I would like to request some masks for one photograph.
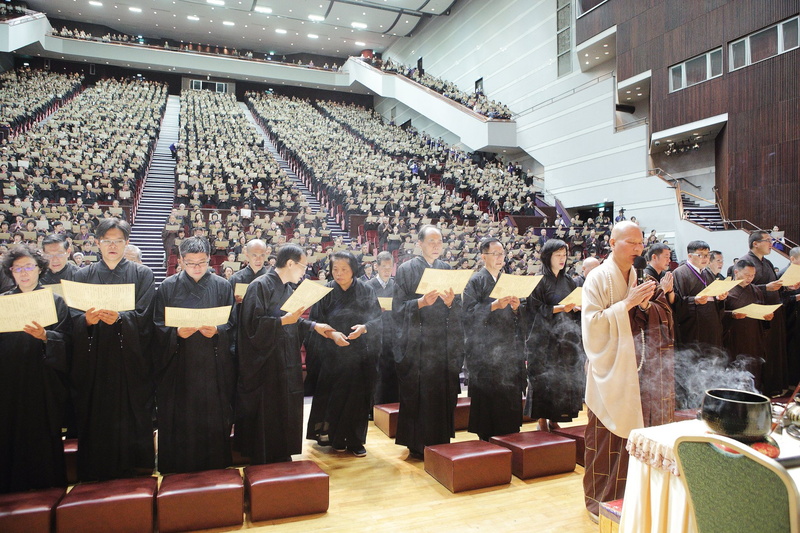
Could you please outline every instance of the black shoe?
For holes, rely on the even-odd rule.
[[[414,450],[408,447],[409,453],[408,457],[411,458],[415,459],[424,460],[424,453],[419,451]]]
[[[367,451],[363,445],[359,445],[355,447],[348,447],[348,449],[354,456],[359,457],[364,457],[367,455]]]
[[[332,450],[336,452],[344,452],[348,449],[347,448],[345,445],[335,444],[337,443],[333,444],[332,445]]]
[[[320,435],[317,440],[318,444],[321,446],[330,446],[331,442],[328,436],[329,435]]]

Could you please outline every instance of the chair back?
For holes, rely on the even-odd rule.
[[[798,490],[785,468],[773,460],[745,445],[730,438],[713,435],[680,437],[676,442],[675,448],[681,480],[686,489],[691,509],[695,517],[699,533],[798,533]]]

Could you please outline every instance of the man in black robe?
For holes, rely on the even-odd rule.
[[[788,288],[783,295],[783,308],[786,319],[785,321],[786,331],[786,342],[789,371],[789,384],[800,382],[800,355],[797,350],[800,345],[800,288],[794,289]],[[793,247],[789,253],[791,264],[800,265],[800,247]],[[778,278],[782,277],[788,267],[778,272]]]
[[[763,393],[770,395],[775,395],[783,392],[794,383],[789,381],[789,364],[787,355],[785,321],[783,309],[779,308],[775,313],[776,320],[771,321],[766,341],[767,345],[767,356],[763,369]],[[766,304],[779,304],[788,291],[796,290],[800,286],[784,287],[782,282],[778,278],[773,264],[765,257],[772,252],[772,244],[773,240],[767,231],[754,231],[748,238],[749,252],[740,258],[753,262],[755,273],[752,284],[764,291]],[[797,362],[793,360],[793,366],[795,371]],[[797,358],[795,353],[793,359]]]
[[[673,272],[673,286],[675,293],[674,310],[675,333],[677,350],[675,354],[676,398],[679,408],[694,408],[698,406],[686,404],[697,391],[686,390],[684,381],[698,357],[722,357],[723,339],[722,319],[724,312],[724,302],[727,292],[715,297],[697,296],[705,287],[714,281],[712,274],[705,269],[709,261],[710,247],[705,241],[694,240],[687,245],[688,260]]]
[[[265,264],[267,260],[267,251],[266,244],[261,239],[252,239],[245,245],[244,252],[249,264],[232,275],[229,281],[234,292],[237,284],[249,284],[258,277],[268,272]],[[236,304],[241,304],[244,296],[235,296]]]
[[[303,436],[303,382],[300,352],[300,344],[312,328],[323,337],[334,330],[330,326],[299,318],[305,309],[299,309],[289,314],[280,310],[293,291],[290,283],[298,283],[306,272],[307,258],[300,247],[288,243],[279,249],[275,268],[251,282],[241,305],[238,339],[239,368],[236,395],[235,432],[235,447],[254,464],[290,461],[292,455],[301,453]]]
[[[496,238],[488,238],[480,243],[480,250],[485,266],[471,278],[463,293],[463,308],[466,338],[466,364],[469,375],[469,395],[471,399],[468,431],[478,434],[480,440],[487,440],[493,436],[518,432],[522,423],[522,394],[525,390],[527,377],[524,357],[523,321],[521,316],[520,299],[514,295],[497,299],[490,297],[505,264],[505,253],[502,245]]]
[[[230,435],[233,418],[233,404],[235,385],[235,364],[231,347],[234,330],[233,312],[229,313],[227,322],[223,324],[208,324],[196,327],[166,327],[165,322],[165,307],[197,309],[230,306],[234,304],[233,291],[228,283],[208,269],[211,250],[206,240],[193,237],[183,241],[179,248],[184,270],[166,279],[157,290],[154,315],[156,344],[155,351],[157,386],[157,407],[159,454],[158,468],[161,473],[188,472],[225,468],[231,464]]]
[[[383,310],[381,315],[383,336],[382,351],[378,363],[378,378],[374,398],[374,404],[395,403],[399,401],[397,376],[393,351],[394,331],[394,323],[391,309]],[[394,293],[395,281],[391,275],[394,266],[393,255],[387,251],[382,251],[376,256],[377,274],[366,283],[374,289],[377,298],[392,298]]]
[[[415,292],[426,268],[451,269],[448,264],[438,259],[442,250],[442,234],[435,226],[425,225],[420,230],[418,238],[422,254],[402,264],[397,271],[393,301],[393,312],[395,323],[395,346],[400,402],[396,443],[407,446],[412,456],[422,458],[425,446],[446,443],[454,436],[454,412],[460,390],[459,373],[463,363],[464,339],[461,317],[461,298],[456,296],[451,289],[443,293],[434,290],[420,296]]]
[[[148,351],[152,328],[152,309],[154,290],[153,272],[145,266],[128,261],[123,256],[130,232],[130,224],[115,218],[104,218],[96,229],[102,260],[76,272],[74,282],[109,285],[135,284],[135,306],[133,310],[117,312],[112,310],[91,308],[85,311],[71,309],[73,321],[73,366],[71,374],[78,422],[78,476],[81,481],[109,479],[152,474],[154,467],[154,451],[152,417],[153,386],[151,356]]]
[[[724,336],[725,346],[731,358],[739,362],[740,366],[753,374],[755,388],[762,391],[761,367],[767,356],[767,348],[766,341],[773,314],[766,315],[764,320],[749,318],[744,314],[734,312],[735,310],[751,304],[765,304],[765,298],[764,291],[752,284],[755,274],[755,265],[747,259],[739,259],[734,266],[734,279],[742,280],[741,284],[731,289],[725,301]]]
[[[675,296],[673,286],[673,278],[672,273],[668,271],[671,257],[671,250],[666,244],[660,243],[655,243],[648,248],[645,256],[648,262],[644,270],[645,277],[649,277],[657,281],[664,292],[670,304],[674,304]]]
[[[49,266],[46,272],[41,277],[40,282],[45,285],[59,284],[62,279],[73,280],[75,275],[79,268],[69,261],[71,253],[71,247],[64,234],[50,234],[45,237],[42,242],[42,248],[45,256],[49,261]]]

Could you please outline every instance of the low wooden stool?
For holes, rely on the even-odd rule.
[[[55,488],[42,490],[0,495],[0,531],[7,533],[47,533],[51,531],[54,520],[54,513],[56,506],[67,491],[63,488]]]
[[[510,483],[511,477],[512,452],[502,447],[483,441],[465,441],[455,443],[435,445],[425,447],[424,454],[425,471],[447,488],[453,493]]]
[[[77,483],[77,459],[78,439],[66,439],[63,441],[64,447],[64,454],[66,473],[66,477],[67,483],[71,485]]]
[[[600,503],[599,516],[599,523],[600,533],[618,533],[623,502],[623,498],[609,502],[604,502]]]
[[[565,428],[553,429],[551,433],[575,440],[576,446],[576,463],[581,466],[585,466],[585,435],[586,425],[582,425],[578,426],[574,426]]]
[[[158,511],[157,520],[160,533],[166,533],[242,525],[243,519],[244,492],[242,478],[237,469],[221,469],[192,473],[184,473],[165,476],[162,481],[156,499]]]
[[[456,431],[463,430],[467,430],[469,425],[469,416],[470,412],[471,398],[467,397],[458,397],[457,404],[454,413],[454,428]]]
[[[157,490],[157,477],[141,477],[75,485],[56,507],[56,533],[70,533],[78,531],[82,533],[107,532],[112,524],[115,533],[127,533],[152,532],[153,526],[155,495]]]
[[[244,470],[245,487],[250,505],[251,522],[255,522],[326,512],[329,505],[329,476],[312,461],[297,461],[249,466]]]
[[[377,427],[390,438],[394,438],[396,435],[400,403],[390,403],[388,404],[381,404],[373,406],[373,419],[376,427]]]
[[[508,448],[512,453],[512,471],[515,476],[521,479],[527,479],[569,472],[575,470],[575,440],[543,431],[533,431],[497,436],[490,439],[491,443]]]

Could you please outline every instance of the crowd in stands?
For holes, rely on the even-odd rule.
[[[385,72],[393,72],[404,76],[441,94],[446,97],[467,107],[480,114],[493,119],[511,119],[512,113],[506,105],[489,99],[485,94],[477,91],[470,93],[461,90],[453,83],[431,75],[426,72],[422,72],[416,67],[407,66],[396,62],[390,59],[384,60],[372,57],[371,63]]]
[[[70,100],[82,89],[82,77],[77,74],[67,75],[23,68],[15,70],[9,70],[0,74],[0,135],[5,139],[26,131],[37,121],[42,119]]]
[[[28,13],[24,7],[20,5],[11,5],[3,2],[0,6],[0,19],[7,20],[23,16]]]
[[[85,223],[89,232],[100,218],[111,216],[126,217],[125,207],[134,204],[139,185],[144,176],[158,135],[167,97],[167,85],[144,81],[107,79],[86,90],[53,114],[48,121],[36,123],[29,131],[0,143],[0,180],[3,186],[0,201],[0,242],[28,241],[34,242],[49,232],[77,233]]]

